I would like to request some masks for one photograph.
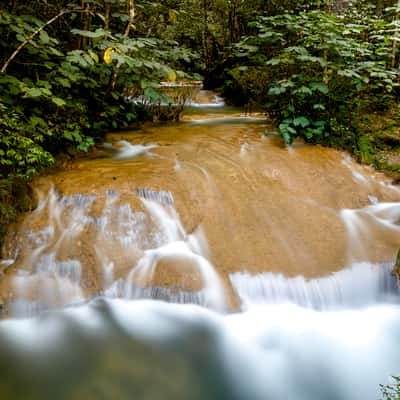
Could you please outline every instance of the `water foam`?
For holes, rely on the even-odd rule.
[[[225,316],[194,305],[177,305],[154,301],[97,300],[87,305],[46,314],[38,319],[0,321],[0,383],[6,392],[17,391],[21,398],[60,398],[67,393],[78,395],[95,392],[97,396],[112,395],[125,400],[140,393],[140,398],[171,399],[262,400],[267,399],[284,400],[288,399],[305,400],[374,400],[379,398],[379,384],[388,382],[390,374],[399,373],[400,351],[397,340],[400,333],[400,307],[391,305],[376,306],[354,311],[315,312],[291,304],[271,305],[253,305],[245,312]],[[84,348],[85,358],[77,351]]]
[[[351,263],[368,259],[369,247],[379,244],[390,245],[395,249],[400,247],[400,203],[379,203],[360,209],[344,209],[340,211],[340,216],[346,228],[347,233],[348,251],[348,262]]]
[[[275,304],[290,303],[316,310],[329,310],[364,307],[372,304],[393,302],[398,303],[400,299],[400,290],[397,286],[396,278],[390,274],[394,264],[373,264],[365,263],[353,264],[350,268],[340,271],[329,276],[316,279],[308,280],[301,276],[288,278],[281,274],[265,273],[252,276],[245,273],[236,273],[229,276],[234,288],[242,303],[242,307],[246,308],[253,304]]]
[[[46,221],[47,225],[37,232],[31,231],[27,232],[25,247],[31,249],[17,263],[17,271],[11,279],[13,297],[7,308],[8,312],[17,317],[29,317],[48,309],[82,302],[90,297],[103,294],[110,297],[122,297],[131,299],[152,298],[181,303],[193,303],[223,311],[226,307],[224,289],[220,279],[213,266],[208,260],[208,247],[200,226],[191,235],[185,231],[175,207],[172,193],[165,191],[157,191],[147,188],[138,188],[131,195],[138,196],[143,206],[141,210],[133,210],[129,204],[121,204],[119,194],[114,191],[106,191],[102,213],[94,216],[91,211],[96,196],[73,195],[61,196],[53,187],[46,197],[41,195],[38,208],[31,216]],[[160,269],[170,265],[175,269],[177,282],[172,286],[162,286],[154,280]],[[186,284],[194,279],[192,274],[197,274],[201,281],[194,290]],[[96,279],[97,292],[85,290],[93,284],[92,279]],[[0,266],[4,269],[14,264],[8,261]],[[120,268],[129,268],[122,279]],[[96,278],[98,266],[101,271],[100,279]],[[86,234],[91,240],[85,243]],[[168,269],[161,272],[168,275]],[[85,251],[88,256],[82,256]]]
[[[129,142],[125,140],[122,140],[117,143],[119,147],[116,150],[115,158],[118,160],[124,160],[134,158],[141,155],[148,154],[151,149],[158,147],[158,145],[154,144],[150,144],[146,145],[138,144],[134,145]]]

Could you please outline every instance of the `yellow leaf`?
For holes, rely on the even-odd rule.
[[[175,82],[176,80],[176,75],[175,71],[171,69],[168,73],[168,81]]]
[[[114,49],[112,48],[107,48],[104,53],[104,57],[103,58],[105,63],[110,64],[112,63],[112,59],[111,56],[114,51]]]

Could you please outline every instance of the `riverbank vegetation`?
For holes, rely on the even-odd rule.
[[[400,39],[400,7],[396,6],[377,9],[368,2],[358,2],[360,7],[352,7],[343,13],[334,13],[329,10],[310,10],[267,16],[260,16],[250,23],[254,31],[232,46],[231,60],[233,64],[224,83],[224,91],[234,99],[259,104],[276,120],[280,134],[289,145],[297,136],[311,143],[318,143],[343,148],[358,156],[359,160],[393,172],[399,172],[398,160],[393,166],[387,157],[388,151],[399,149],[399,109],[398,105],[399,85],[399,58],[398,43]]]
[[[107,129],[126,127],[134,122],[149,118],[148,111],[142,104],[134,104],[128,98],[144,96],[148,101],[159,102],[165,100],[157,89],[159,81],[181,79],[188,77],[182,70],[197,57],[189,49],[167,38],[155,37],[139,32],[134,23],[136,9],[133,1],[80,1],[76,2],[56,1],[8,1],[0,11],[0,129],[0,236],[19,211],[26,209],[28,203],[18,195],[23,184],[44,168],[54,163],[55,156],[61,152],[68,153],[87,151]]]
[[[365,1],[299,1],[283,0],[271,2],[256,0],[170,0],[161,2],[142,0],[69,0],[34,1],[6,0],[0,7],[0,231],[20,212],[29,206],[29,192],[25,184],[36,174],[53,163],[58,153],[86,152],[109,129],[122,127],[151,118],[156,109],[142,104],[161,104],[170,101],[159,90],[159,82],[203,78],[206,88],[220,88],[227,101],[251,109],[260,109],[274,119],[283,139],[289,144],[299,137],[306,141],[343,148],[354,154],[362,161],[390,171],[400,179],[399,93],[400,3],[396,0]],[[131,102],[131,98],[142,98],[140,103]]]

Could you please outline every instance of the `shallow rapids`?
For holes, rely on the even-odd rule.
[[[376,400],[380,398],[379,384],[390,383],[390,376],[400,374],[400,290],[392,271],[395,255],[400,245],[400,190],[381,174],[357,164],[341,151],[297,143],[287,149],[267,122],[259,115],[247,116],[224,107],[222,100],[205,92],[207,115],[199,104],[178,123],[144,126],[141,130],[108,134],[104,144],[85,159],[68,162],[58,171],[34,181],[38,207],[22,218],[10,232],[0,260],[0,303],[3,319],[0,323],[0,399],[111,399]]]

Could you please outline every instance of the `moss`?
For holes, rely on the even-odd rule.
[[[347,145],[345,148],[346,143],[336,143],[337,146],[353,152],[358,158],[360,162],[371,165],[386,173],[396,181],[400,181],[400,105],[394,103],[389,110],[379,113],[365,113],[357,116],[357,119],[353,123],[353,134],[356,139],[356,145],[351,150]]]

